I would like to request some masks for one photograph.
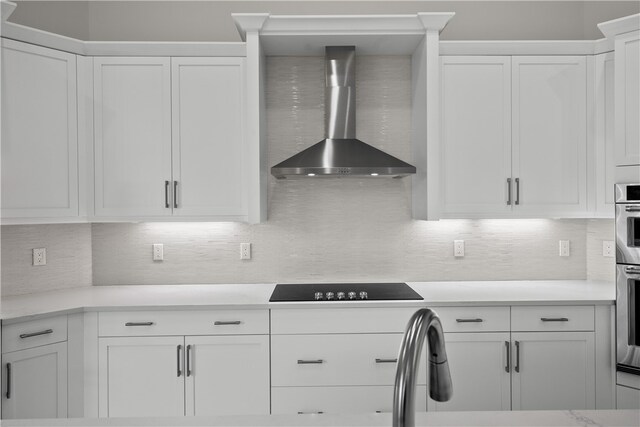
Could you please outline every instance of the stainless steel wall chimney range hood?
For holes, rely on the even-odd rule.
[[[325,51],[325,139],[272,167],[271,172],[277,179],[310,176],[384,176],[397,178],[417,173],[415,167],[355,138],[355,106],[356,102],[355,81],[355,46],[326,46]]]

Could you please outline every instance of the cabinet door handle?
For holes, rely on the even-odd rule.
[[[515,205],[519,205],[520,203],[520,180],[519,178],[515,178],[516,188],[516,194]]]
[[[542,317],[541,320],[541,321],[546,322],[568,322],[569,320],[569,319],[565,317],[551,318]]]
[[[374,362],[379,364],[386,363],[397,363],[398,359],[396,358],[387,358],[389,359],[376,358]]]
[[[510,373],[510,343],[509,341],[505,341],[506,359],[505,371],[508,373],[509,371]]]
[[[126,321],[125,326],[129,327],[148,326],[154,325],[154,322],[127,322]]]
[[[297,362],[297,364],[320,364],[324,363],[324,360],[320,359],[310,360],[302,360],[298,359]]]
[[[174,181],[173,197],[174,207],[174,208],[178,208],[178,192],[177,194],[178,181]]]
[[[187,377],[191,376],[191,365],[190,361],[191,355],[191,350],[192,346],[191,345],[187,345],[186,348],[186,358],[185,356],[186,362],[186,375]]]
[[[482,323],[483,321],[483,319],[479,318],[472,318],[468,319],[456,319],[456,322],[459,323]]]
[[[516,361],[514,369],[518,374],[520,371],[520,343],[519,341],[515,341],[516,353]]]
[[[11,395],[11,363],[7,363],[6,365],[7,377],[7,383],[6,398],[9,399],[10,399]]]
[[[321,411],[299,411],[296,413],[302,415],[307,414],[322,414],[325,412]]]
[[[507,178],[507,182],[508,186],[507,190],[508,192],[507,205],[511,205],[512,203],[511,197],[512,191],[512,182],[511,178]]]
[[[21,334],[18,336],[22,339],[38,336],[43,335],[54,333],[52,329],[46,329],[46,330],[30,333]]]
[[[239,321],[215,321],[214,324],[215,326],[219,326],[236,325],[240,325],[242,322],[238,320]]]
[[[169,186],[170,182],[166,180],[165,181],[165,208],[170,208],[169,199]]]
[[[182,374],[180,357],[182,350],[182,345],[178,345],[177,348],[177,377],[180,377]]]

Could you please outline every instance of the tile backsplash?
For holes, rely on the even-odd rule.
[[[125,223],[81,225],[2,226],[2,293],[8,295],[69,286],[132,284],[230,283],[365,281],[491,280],[542,279],[613,279],[612,260],[601,256],[601,241],[613,239],[613,220],[448,220],[428,222],[411,220],[411,179],[309,179],[277,181],[269,178],[269,221],[254,225],[235,223]],[[269,165],[275,164],[324,138],[324,61],[318,57],[268,57],[267,62],[267,136]],[[410,57],[359,56],[357,62],[357,134],[360,139],[410,163]],[[47,246],[48,270],[31,266],[30,248]],[[453,258],[453,241],[457,239],[466,240],[465,258]],[[571,240],[571,257],[558,257],[558,240]],[[252,242],[252,260],[240,260],[240,242]],[[164,243],[164,262],[152,261],[153,243]]]

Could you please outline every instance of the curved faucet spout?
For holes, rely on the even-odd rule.
[[[452,395],[452,385],[445,347],[444,337],[440,320],[436,313],[430,309],[424,308],[417,311],[411,318],[407,327],[399,353],[394,391],[393,410],[393,427],[415,427],[415,391],[421,351],[425,338],[428,342],[429,395],[436,401],[448,401]]]

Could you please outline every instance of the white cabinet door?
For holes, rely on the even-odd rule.
[[[614,195],[615,173],[614,141],[615,137],[614,122],[614,53],[606,53],[595,56],[595,96],[596,100],[595,129],[595,189],[596,211],[601,214],[610,217],[614,216]]]
[[[67,342],[62,342],[4,354],[2,358],[2,367],[4,371],[2,377],[2,418],[6,419],[29,418],[66,418],[67,414]]]
[[[512,65],[512,139],[513,159],[512,166],[515,189],[514,213],[519,216],[546,216],[555,215],[564,216],[579,215],[586,211],[586,58],[581,56],[561,57],[540,57],[512,57]]]
[[[616,146],[616,165],[640,165],[640,39],[640,31],[634,31],[616,37],[615,46],[616,67],[615,72],[615,98]]]
[[[508,357],[510,333],[463,333],[445,334],[446,350],[449,363],[453,387],[453,398],[447,402],[439,402],[429,399],[428,404],[429,410],[444,411],[458,411],[462,410],[477,411],[487,410],[496,411],[511,409],[511,393],[510,362]]]
[[[96,57],[94,61],[95,202],[95,215],[99,217],[164,216],[171,214],[171,125],[170,58],[138,58]]]
[[[99,339],[99,417],[178,416],[184,416],[184,337],[124,337]]]
[[[172,58],[172,108],[174,204],[173,214],[180,216],[247,216],[245,176],[246,160],[243,132],[244,83],[244,58]]]
[[[595,409],[595,359],[594,336],[593,332],[524,332],[520,333],[512,333],[512,353],[513,363],[512,384],[512,409],[517,410],[550,410]]]
[[[511,216],[507,179],[511,179],[511,61],[510,57],[441,57],[441,100],[442,122],[441,131],[443,159],[443,213],[445,217],[502,216]]]
[[[2,144],[1,148],[2,192],[2,218],[34,218],[78,217],[78,164],[76,94],[76,55],[10,40],[2,39]]]
[[[186,337],[186,364],[185,368],[186,404],[186,414],[198,416],[266,414],[270,414],[269,339],[268,335],[247,335],[243,336],[216,336]]]

